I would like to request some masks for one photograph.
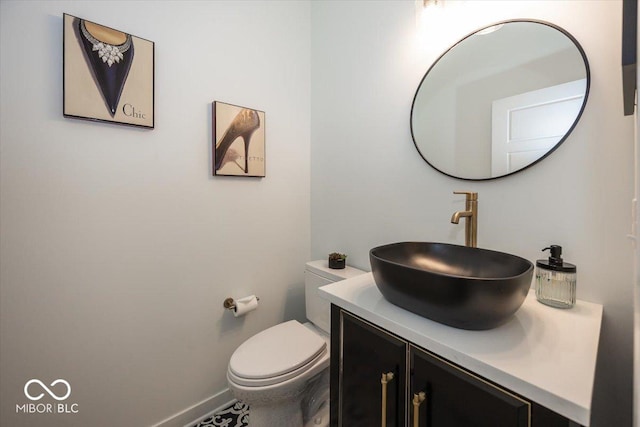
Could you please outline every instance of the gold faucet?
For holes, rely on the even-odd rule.
[[[458,224],[461,217],[465,218],[465,245],[469,247],[477,247],[477,207],[478,193],[476,192],[454,191],[454,194],[466,194],[466,202],[465,211],[458,211],[453,214],[450,221],[455,224]]]

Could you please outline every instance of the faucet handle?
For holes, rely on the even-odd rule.
[[[477,201],[478,197],[478,193],[477,192],[461,191],[454,191],[453,194],[462,194],[466,195],[466,200],[469,201]]]

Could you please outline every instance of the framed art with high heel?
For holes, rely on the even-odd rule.
[[[216,101],[213,104],[213,145],[212,149],[213,159],[213,175],[228,176],[265,177],[265,112]]]
[[[149,128],[154,128],[154,42],[68,14],[63,15],[63,113],[65,117],[76,118]]]

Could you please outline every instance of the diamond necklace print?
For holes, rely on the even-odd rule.
[[[77,18],[77,35],[86,60],[88,68],[94,79],[98,90],[100,92],[111,117],[115,117],[128,75],[134,60],[135,46],[132,35],[118,31],[119,36],[124,35],[124,38],[117,38],[113,40],[108,38],[101,40],[89,32],[92,22]],[[125,42],[118,45],[121,40]],[[109,37],[108,32],[104,37]]]
[[[80,28],[84,36],[92,45],[92,50],[97,53],[99,58],[110,67],[115,63],[119,63],[124,58],[123,55],[131,46],[131,36],[126,33],[126,41],[120,45],[112,45],[98,40],[90,34],[86,28],[84,20],[81,19]]]

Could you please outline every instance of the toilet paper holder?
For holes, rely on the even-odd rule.
[[[229,297],[230,298],[226,298],[223,303],[223,307],[227,309],[232,311],[236,309],[236,304],[233,298]],[[258,297],[256,297],[256,300],[258,301],[261,299]]]

